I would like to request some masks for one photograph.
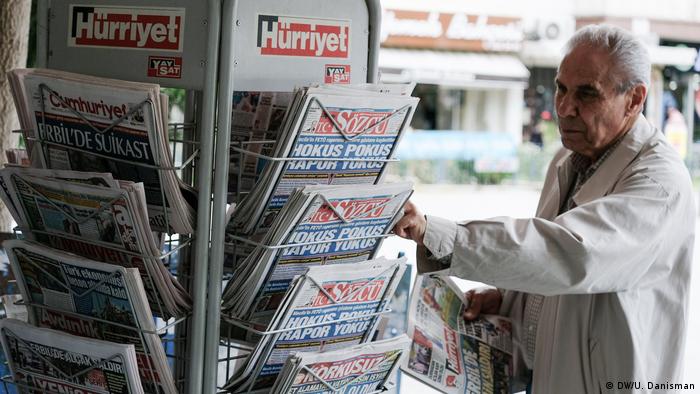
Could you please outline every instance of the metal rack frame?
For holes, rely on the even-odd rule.
[[[193,104],[197,105],[197,115],[191,114],[199,120],[195,133],[199,134],[199,159],[194,177],[199,193],[193,251],[191,257],[192,266],[190,292],[193,298],[193,310],[187,337],[187,360],[186,392],[192,394],[202,393],[213,394],[216,390],[220,320],[220,303],[225,241],[224,236],[228,178],[232,96],[235,86],[233,54],[236,43],[232,26],[240,0],[207,0],[206,28],[208,36],[206,44],[206,61],[202,91],[188,93],[188,107]],[[365,0],[369,19],[366,82],[377,82],[377,76],[380,35],[381,8],[379,0]],[[44,68],[48,61],[48,40],[49,0],[40,0],[37,9],[37,65]],[[216,112],[222,115],[216,119]]]
[[[208,321],[204,335],[206,339],[203,347],[205,360],[202,393],[212,394],[216,392],[216,380],[218,368],[219,340],[220,333],[221,281],[223,274],[226,206],[228,190],[229,147],[230,143],[231,115],[225,115],[218,118],[216,149],[214,156],[215,168],[224,170],[215,172],[213,179],[213,190],[211,234],[211,250],[209,254],[209,284],[206,292],[209,296],[206,306],[206,317]],[[219,114],[229,114],[233,101],[233,92],[235,87],[233,54],[235,42],[233,35],[233,29],[229,27],[222,31],[221,64],[219,86]],[[379,0],[365,0],[369,19],[369,41],[366,82],[376,82],[378,77],[378,63],[380,36],[381,8]],[[224,0],[223,19],[233,23],[240,0]]]
[[[389,301],[386,291],[380,300],[379,300],[375,311],[357,316],[353,316],[315,323],[305,324],[272,330],[259,330],[255,328],[256,324],[236,317],[227,315],[223,316],[224,320],[228,323],[261,337],[272,336],[267,345],[274,347],[275,342],[281,334],[287,332],[351,321],[367,319],[368,323],[362,342],[366,341],[376,325],[380,316],[391,311],[387,306]],[[322,287],[316,279],[308,275],[304,276],[333,304],[339,304],[365,288],[371,284],[373,280],[389,271],[396,271],[399,267],[399,263],[392,265],[376,276],[367,280],[365,284],[353,290],[339,299],[335,298]],[[263,365],[255,365],[252,380],[254,382],[261,372]],[[247,389],[246,393],[252,392],[252,386]],[[238,355],[231,358],[234,359],[238,358]],[[229,343],[231,342],[231,338],[229,338]],[[276,320],[272,317],[272,321]]]
[[[208,298],[206,306],[206,317],[208,321],[204,335],[206,339],[204,349],[205,356],[202,392],[208,394],[216,393],[216,381],[218,366],[220,327],[220,312],[222,285],[220,279],[223,275],[225,240],[225,219],[228,190],[229,154],[231,119],[228,115],[232,106],[232,95],[235,86],[233,57],[234,45],[233,29],[229,27],[222,31],[221,66],[219,84],[220,99],[218,104],[219,114],[227,114],[218,118],[218,131],[214,159],[216,171],[213,178],[213,202],[211,230],[211,250],[209,256],[209,284],[207,290]],[[379,0],[364,0],[368,10],[369,28],[367,78],[366,82],[376,82],[378,78],[378,56],[380,40],[381,7]],[[224,0],[223,20],[234,22],[239,0]]]
[[[203,332],[205,325],[205,308],[207,273],[206,264],[202,264],[208,260],[210,228],[211,198],[211,175],[213,168],[214,133],[201,130],[214,130],[216,105],[216,94],[221,23],[221,0],[207,0],[206,28],[208,39],[206,43],[206,60],[202,91],[188,93],[187,102],[188,122],[194,120],[197,124],[193,134],[199,135],[199,143],[200,159],[198,163],[195,176],[186,175],[186,178],[194,178],[199,192],[197,204],[198,217],[193,235],[194,247],[189,260],[201,262],[192,265],[189,287],[193,300],[193,311],[188,328],[180,324],[176,329],[176,343],[187,337],[187,341],[176,347],[176,354],[183,354],[187,365],[176,365],[175,381],[186,383],[184,391],[190,393],[200,393],[202,381],[202,366],[204,358],[203,345]],[[46,67],[48,62],[49,22],[50,0],[39,0],[37,10],[37,66]],[[184,148],[185,154],[190,155],[197,149]],[[187,347],[184,353],[182,347]]]

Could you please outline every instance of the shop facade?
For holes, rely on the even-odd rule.
[[[517,167],[514,148],[522,141],[523,97],[530,74],[517,55],[522,48],[523,34],[520,18],[446,12],[385,9],[383,13],[382,40],[379,62],[380,78],[386,82],[416,82],[415,95],[421,98],[421,103],[412,121],[412,127],[416,130],[460,131],[465,133],[443,133],[443,138],[450,138],[444,144],[453,146],[471,138],[482,141],[483,152],[476,151],[468,157],[450,157],[454,159],[476,160],[486,170],[513,172]],[[512,145],[507,158],[485,157],[488,152],[494,152],[493,145]],[[443,148],[435,144],[435,150],[447,151]]]
[[[555,120],[554,97],[554,80],[564,44],[577,29],[587,24],[605,23],[623,27],[642,39],[648,46],[653,66],[652,81],[644,113],[661,130],[667,125],[669,106],[675,106],[681,114],[689,133],[674,136],[675,144],[683,156],[690,148],[694,134],[700,135],[698,89],[697,49],[700,45],[700,17],[690,1],[680,1],[678,7],[609,5],[605,2],[575,1],[564,3],[545,0],[537,0],[526,5],[516,1],[471,2],[462,5],[447,1],[425,2],[408,0],[402,2],[389,0],[383,3],[382,41],[379,62],[380,78],[387,82],[417,82],[416,95],[422,98],[411,126],[417,130],[446,130],[507,135],[516,145],[529,141],[541,120]]]

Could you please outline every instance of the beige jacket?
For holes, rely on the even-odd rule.
[[[583,393],[676,392],[667,386],[648,386],[656,384],[681,384],[683,352],[688,315],[688,299],[696,214],[691,183],[685,166],[661,133],[641,115],[619,145],[573,198],[577,207],[561,215],[556,215],[573,178],[566,149],[559,152],[550,165],[535,218],[521,219],[502,217],[458,223],[429,216],[424,243],[437,259],[452,254],[447,274],[507,289],[500,312],[514,321],[514,341],[520,345],[525,297],[530,293],[546,295],[537,329],[532,392],[539,394]],[[438,269],[419,247],[419,272]]]

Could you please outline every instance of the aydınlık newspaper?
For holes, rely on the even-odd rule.
[[[471,322],[465,322],[462,315],[466,307],[461,291],[449,277],[426,275],[419,275],[415,282],[411,299],[408,333],[412,340],[409,357],[405,359],[402,370],[436,389],[446,393],[510,393],[509,381],[512,374],[512,359],[511,324],[509,320],[499,316],[491,315],[482,316]]]
[[[160,252],[153,234],[148,227],[145,200],[142,184],[138,183],[113,181],[107,174],[85,174],[78,172],[10,167],[0,170],[0,195],[7,204],[26,238],[62,250],[71,252],[90,259],[139,269],[153,311],[166,319],[171,316],[182,316],[191,309],[191,301],[189,296],[165,267],[158,257]]]
[[[177,392],[160,339],[155,333],[155,326],[138,270],[94,261],[28,241],[11,240],[3,242],[3,248],[7,251],[13,272],[24,300],[28,305],[30,322],[38,326],[59,330],[75,335],[125,344],[134,344],[142,386],[145,393],[169,394]]]
[[[298,352],[288,357],[282,370],[271,391],[274,394],[295,394],[299,393],[314,394],[336,394],[369,393],[382,390],[393,377],[402,359],[407,354],[410,340],[405,334],[394,338],[357,345],[340,350],[324,352]]]
[[[126,345],[75,336],[54,330],[38,328],[14,319],[0,319],[0,340],[7,359],[13,380],[19,393],[45,393],[126,394],[144,394],[139,377],[135,352],[133,345]]]
[[[286,160],[269,162],[262,173],[256,186],[240,204],[230,223],[229,230],[244,234],[259,233],[269,229],[275,217],[295,188],[312,184],[335,185],[351,184],[366,185],[380,182],[388,160],[391,158],[403,132],[410,122],[418,99],[389,89],[373,91],[365,86],[355,89],[324,86],[298,89],[295,93],[272,156]]]
[[[195,216],[194,210],[183,197],[180,183],[174,170],[166,134],[167,106],[161,97],[159,85],[116,80],[45,69],[16,69],[8,73],[22,128],[27,132],[30,159],[45,168],[101,172],[110,172],[118,179],[143,182],[148,203],[149,223],[154,231],[192,233]]]
[[[226,389],[244,392],[249,388],[256,390],[271,387],[289,355],[299,351],[328,351],[346,348],[370,340],[378,323],[380,315],[388,303],[405,268],[405,258],[397,260],[379,259],[356,264],[344,264],[332,266],[314,266],[309,268],[307,273],[296,278],[266,330],[271,331],[282,330],[275,334],[262,335],[243,367],[229,380]]]
[[[385,235],[389,233],[395,223],[401,216],[403,206],[410,196],[412,185],[409,181],[389,184],[367,185],[361,188],[348,185],[340,186],[309,185],[294,192],[263,242],[274,246],[297,245],[272,249],[259,246],[243,261],[234,278],[227,285],[222,298],[223,310],[233,315],[259,323],[266,324],[274,313],[287,290],[294,276],[303,274],[309,266],[331,264],[356,263],[373,258],[378,250]]]

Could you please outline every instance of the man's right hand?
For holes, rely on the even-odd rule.
[[[425,217],[411,201],[407,201],[404,207],[404,215],[393,228],[394,233],[400,237],[413,240],[419,245],[423,246],[423,240],[427,226],[427,222]]]
[[[501,293],[498,289],[487,287],[480,288],[469,290],[465,295],[469,305],[462,316],[467,320],[473,320],[482,314],[498,314],[502,301],[502,297]]]

